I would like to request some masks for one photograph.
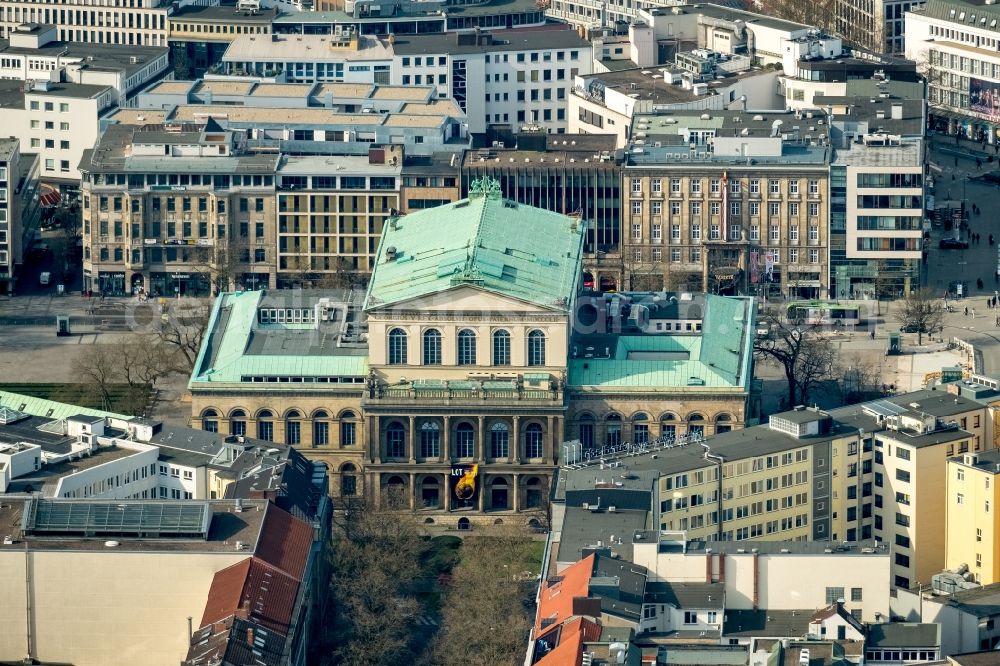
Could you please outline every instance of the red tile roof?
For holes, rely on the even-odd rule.
[[[257,558],[251,558],[218,572],[213,580],[200,626],[204,627],[224,620],[234,615],[254,621],[274,631],[288,633],[295,607],[299,584],[295,579]]]
[[[596,622],[580,617],[576,617],[564,623],[560,629],[551,631],[540,639],[558,640],[558,644],[535,664],[535,666],[581,666],[584,642],[600,640],[601,632],[601,626]]]
[[[589,592],[589,583],[591,578],[596,555],[592,554],[570,566],[557,576],[551,578],[544,583],[540,596],[535,626],[535,635],[541,633],[544,621],[546,627],[556,624],[560,624],[573,614],[573,597],[587,597]]]
[[[244,586],[251,563],[251,558],[248,558],[216,573],[211,584],[203,616],[199,628],[222,620],[232,615],[239,609]]]
[[[301,581],[308,561],[313,541],[313,529],[311,525],[296,518],[270,502],[266,509],[266,513],[255,550],[254,555],[296,579]]]

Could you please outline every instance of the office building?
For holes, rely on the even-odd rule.
[[[97,44],[59,40],[57,27],[52,25],[26,24],[17,26],[10,31],[6,40],[0,41],[0,78],[54,84],[63,82],[88,85],[109,86],[115,90],[114,102],[124,107],[136,91],[163,75],[168,70],[169,52],[163,47]]]
[[[873,54],[899,54],[904,52],[904,39],[905,17],[908,12],[925,4],[922,0],[880,0],[876,1],[856,0],[837,0],[834,7],[834,25],[828,26],[852,45]]]
[[[722,294],[749,293],[779,293],[788,298],[827,298],[829,291],[828,237],[830,201],[829,184],[829,127],[822,112],[806,119],[787,112],[708,111],[677,112],[633,115],[630,141],[623,170],[622,243],[624,283],[633,289],[705,291]]]
[[[249,154],[242,133],[225,130],[212,120],[204,124],[111,125],[94,148],[85,151],[81,167],[84,289],[115,295],[145,292],[162,296],[205,295],[237,287],[252,289],[273,286],[276,280],[275,175],[280,158],[276,153]]]
[[[28,0],[13,0],[0,7],[0,37],[9,37],[20,25],[33,23],[57,26],[59,33],[58,37],[61,41],[124,46],[150,46],[167,47],[167,18],[174,5],[160,0],[112,0],[99,6],[80,0],[63,0],[42,5]],[[191,3],[181,1],[178,6]]]
[[[9,294],[15,292],[21,268],[38,224],[39,218],[38,186],[39,166],[38,155],[29,153],[21,154],[20,142],[15,138],[0,141],[0,208],[0,293]]]
[[[997,522],[997,484],[1000,480],[1000,455],[994,450],[977,453],[971,452],[947,461],[946,550],[945,567],[950,571],[968,572],[976,583],[990,585],[1000,581],[1000,563],[996,546]]]
[[[96,143],[100,134],[99,118],[101,113],[114,105],[116,98],[115,89],[109,86],[38,81],[28,82],[5,80],[0,82],[0,118],[12,134],[22,141],[23,150],[39,154],[39,180],[56,188],[69,197],[75,197],[79,189],[81,173],[79,167],[84,152]]]
[[[462,161],[461,185],[463,193],[467,193],[474,181],[485,177],[498,181],[504,196],[513,200],[561,214],[578,215],[586,224],[586,236],[583,251],[583,284],[584,288],[616,291],[621,284],[621,223],[620,208],[622,204],[620,170],[613,137],[606,135],[547,136],[541,128],[517,133],[494,143],[489,147],[465,152]]]
[[[929,111],[929,130],[992,144],[997,143],[1000,115],[993,101],[1000,86],[1000,56],[996,54],[1000,38],[997,25],[1000,14],[987,4],[959,0],[929,0],[923,6],[911,9],[905,16],[905,39],[906,57],[917,62],[927,78]]]
[[[202,76],[220,61],[228,45],[239,36],[247,34],[258,35],[269,35],[272,30],[272,22],[282,14],[278,7],[241,9],[233,5],[213,5],[191,4],[177,9],[168,15],[167,22],[168,38],[175,76],[180,79],[188,79]]]

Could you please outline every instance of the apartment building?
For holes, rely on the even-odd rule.
[[[57,27],[52,25],[27,24],[17,26],[9,33],[7,41],[0,41],[0,78],[32,82],[36,81],[57,84],[62,82],[113,87],[115,93],[114,103],[124,106],[135,91],[164,74],[169,66],[169,51],[163,47],[96,44],[59,40]]]
[[[945,567],[950,571],[969,571],[976,582],[986,586],[1000,581],[1000,564],[996,542],[996,534],[1000,532],[997,517],[997,484],[1000,480],[1000,456],[995,449],[978,453],[970,452],[947,461],[946,550]]]
[[[904,52],[905,45],[904,41],[905,15],[912,9],[916,9],[926,4],[921,0],[837,0],[834,7],[834,24],[829,26],[853,46],[874,54],[900,54]]]
[[[114,104],[116,96],[113,87],[68,83],[29,82],[0,80],[0,119],[9,128],[9,132],[23,142],[23,150],[39,154],[39,181],[55,186],[70,197],[78,191],[80,176],[79,165],[84,152],[95,144],[100,133],[99,115]]]
[[[778,293],[789,298],[826,298],[829,292],[829,127],[822,112],[803,118],[784,112],[756,113],[740,111],[682,112],[635,115],[623,168],[622,251],[625,284],[635,289],[681,289],[723,294],[746,293]]]
[[[368,156],[330,157],[290,156],[283,161],[277,172],[277,222],[278,286],[328,283],[333,279],[343,282],[345,278],[360,285],[373,270],[377,245],[385,222],[400,210],[400,194],[403,151],[401,145],[371,150]]]
[[[204,295],[239,287],[253,290],[275,285],[277,264],[275,176],[280,157],[275,154],[250,154],[243,149],[244,135],[226,130],[210,120],[205,124],[111,125],[93,149],[85,151],[81,167],[84,289],[115,295],[143,292],[161,296]]]
[[[460,180],[461,158],[455,153],[433,153],[430,157],[418,156],[405,156],[402,173],[402,185],[400,195],[400,210],[404,213],[439,206],[461,199]]]
[[[33,23],[57,26],[61,41],[128,46],[153,46],[166,47],[168,34],[167,19],[173,5],[159,0],[110,0],[99,5],[81,0],[62,0],[58,2],[41,4],[27,0],[13,0],[0,7],[0,38],[9,37],[20,25]]]
[[[929,0],[923,6],[914,8],[905,14],[905,57],[917,62],[926,72],[929,108],[929,127],[934,131],[995,144],[1000,123],[1000,111],[994,101],[1000,88],[1000,57],[997,53],[1000,37],[1000,13],[988,5],[960,0]]]
[[[561,214],[578,215],[586,222],[586,236],[583,251],[583,284],[584,288],[617,291],[621,285],[621,209],[622,204],[620,166],[615,154],[615,140],[607,135],[547,136],[545,131],[540,128],[505,136],[488,148],[466,151],[461,160],[461,189],[466,194],[474,181],[485,177],[498,181],[504,197]]]
[[[14,292],[26,252],[38,224],[40,210],[37,196],[38,190],[39,163],[38,156],[30,153],[22,154],[19,139],[0,140],[0,293],[10,294]]]

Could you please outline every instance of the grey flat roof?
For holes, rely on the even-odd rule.
[[[955,607],[966,613],[979,617],[987,617],[1000,615],[1000,583],[994,583],[983,587],[960,591],[948,596],[927,596],[925,600]]]
[[[881,623],[868,625],[867,647],[896,648],[935,648],[941,645],[941,625],[936,623],[924,623],[899,622],[895,623]]]
[[[581,554],[584,549],[597,547],[597,541],[608,547],[622,559],[631,560],[633,552],[630,536],[635,530],[648,528],[649,511],[619,511],[612,513],[606,511],[593,513],[586,509],[574,507],[566,507],[561,534],[559,551],[562,561],[575,561],[581,558]],[[610,544],[611,536],[615,536],[615,544]],[[620,537],[622,544],[617,542]]]
[[[723,609],[724,601],[725,583],[718,582],[714,583],[665,582],[649,582],[646,586],[646,592],[649,602],[669,604],[678,609]]]
[[[396,56],[419,55],[446,53],[452,54],[549,49],[568,49],[572,48],[587,49],[583,57],[590,57],[590,43],[579,36],[573,29],[520,30],[507,30],[483,34],[494,34],[493,43],[475,44],[459,44],[457,38],[458,33],[450,33],[415,35],[397,35],[392,49]],[[567,59],[567,67],[571,61]]]
[[[778,638],[785,637],[794,638],[801,637],[806,634],[813,609],[789,610],[749,609],[743,610],[728,609],[725,614],[723,633],[724,637],[773,637]]]
[[[150,62],[164,56],[168,51],[168,47],[141,46],[118,44],[99,44],[83,42],[52,41],[37,49],[33,49],[11,46],[9,40],[0,40],[0,55],[63,57],[82,60],[80,64],[89,69],[98,69],[121,70],[130,75],[147,66]]]
[[[260,8],[251,14],[247,12],[238,10],[235,5],[224,5],[210,6],[188,5],[175,10],[167,19],[171,22],[182,20],[216,21],[228,23],[265,23],[269,24],[278,18],[281,13],[277,8]]]

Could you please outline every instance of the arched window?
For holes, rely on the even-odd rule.
[[[436,329],[428,329],[423,334],[423,365],[439,365],[442,363],[441,342],[441,333]]]
[[[466,328],[458,333],[458,365],[476,365],[477,361],[476,348],[477,340],[475,332]]]
[[[687,432],[689,436],[699,438],[704,436],[705,425],[704,424],[705,420],[703,415],[699,413],[692,413],[687,417],[688,425]]]
[[[219,424],[217,411],[213,409],[205,409],[201,416],[203,430],[209,432],[217,433]]]
[[[525,429],[525,445],[524,443],[525,456],[530,459],[543,457],[543,431],[542,426],[536,423],[531,423]]]
[[[421,497],[422,503],[424,508],[439,508],[441,500],[441,491],[440,484],[437,478],[433,476],[427,476],[422,481],[420,487]]]
[[[402,328],[394,328],[389,332],[388,339],[388,363],[391,365],[401,365],[407,363],[407,334]]]
[[[345,497],[352,497],[357,495],[357,472],[356,468],[353,464],[348,462],[341,467],[341,495]]]
[[[389,424],[386,429],[385,433],[386,453],[387,458],[406,458],[406,435],[404,427],[400,422],[396,421]]]
[[[471,424],[463,422],[456,427],[455,448],[455,455],[459,458],[472,458],[474,455],[474,441],[475,435],[473,427]]]
[[[660,436],[666,438],[667,442],[672,442],[676,435],[676,416],[670,413],[666,413],[660,417]]]
[[[274,441],[274,429],[273,414],[270,410],[264,409],[257,413],[257,438],[266,441]]]
[[[288,412],[285,416],[285,443],[289,445],[297,445],[301,443],[301,415],[298,411],[293,409]]]
[[[425,458],[435,458],[440,456],[440,444],[441,438],[440,427],[437,422],[428,421],[421,424],[421,456]]]
[[[538,477],[529,477],[525,483],[525,494],[526,500],[524,505],[528,508],[536,508],[542,506],[544,494],[544,482]],[[536,519],[536,527],[538,521]]]
[[[236,409],[231,412],[229,417],[230,423],[230,432],[232,435],[245,436],[247,427],[246,412],[240,409]]]
[[[493,333],[493,350],[492,364],[495,366],[508,366],[511,364],[510,343],[510,335],[508,331],[504,330],[498,330]]]
[[[583,447],[589,449],[594,447],[594,419],[592,415],[588,413],[584,413],[579,416],[579,438]]]
[[[633,428],[633,444],[646,444],[649,440],[649,433],[648,416],[644,413],[639,412],[632,416]]]
[[[324,446],[329,444],[329,414],[323,410],[318,410],[312,416],[312,447]]]
[[[621,442],[622,421],[620,415],[613,413],[606,416],[606,429],[605,446],[618,446]]]
[[[546,342],[544,333],[539,330],[533,330],[528,334],[527,357],[527,366],[544,366],[546,361]]]
[[[490,431],[491,457],[496,459],[509,457],[509,426],[505,423],[499,422],[492,425]]]
[[[732,430],[732,418],[729,414],[723,413],[716,416],[715,421],[715,433],[718,434],[729,432]]]
[[[356,422],[356,414],[349,410],[344,412],[340,416],[340,444],[342,447],[349,446],[353,446],[357,443],[356,436],[357,423]]]

